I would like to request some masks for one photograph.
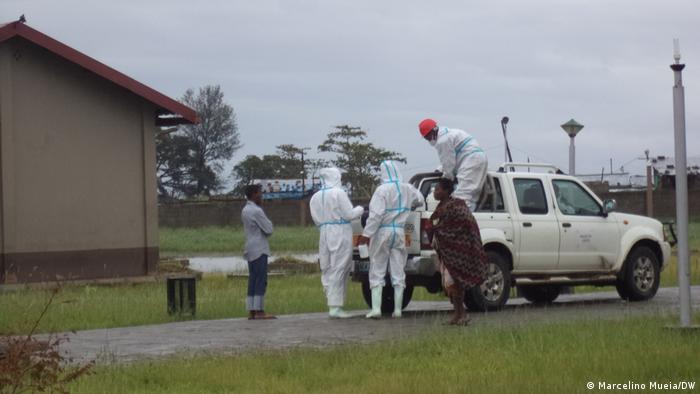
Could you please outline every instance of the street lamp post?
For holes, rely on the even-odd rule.
[[[569,121],[561,125],[561,127],[567,134],[570,138],[569,157],[569,175],[575,175],[575,145],[574,140],[576,136],[584,126],[573,119],[570,119]]]
[[[685,328],[691,327],[690,282],[688,234],[688,200],[687,177],[686,144],[684,89],[682,82],[682,71],[686,65],[680,63],[681,57],[677,38],[674,42],[674,63],[670,66],[674,74],[673,101],[675,149],[675,172],[676,212],[676,219],[678,239],[677,248],[678,275],[680,307],[680,327]]]

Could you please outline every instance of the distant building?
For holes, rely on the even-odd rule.
[[[604,184],[606,190],[609,189],[613,190],[616,189],[640,189],[646,187],[646,176],[642,175],[634,175],[627,172],[621,172],[617,173],[612,173],[590,174],[576,175],[577,178],[590,185],[593,184]]]
[[[632,174],[622,171],[615,173],[606,173],[577,175],[578,178],[600,191],[630,190],[646,188],[646,174]],[[658,156],[650,159],[652,170],[652,184],[655,189],[675,189],[675,163],[674,158],[666,156]],[[700,157],[687,157],[688,185],[690,189],[696,188],[700,188]]]
[[[654,183],[658,188],[667,189],[675,189],[675,176],[676,174],[675,161],[673,157],[663,156],[658,156],[651,159],[654,179]],[[688,178],[688,189],[700,188],[700,157],[688,157],[686,161]]]
[[[198,122],[193,110],[164,95],[20,22],[0,25],[0,283],[51,281],[58,278],[79,279],[144,275],[152,272],[158,265],[158,219],[155,164],[155,136],[161,126]]]

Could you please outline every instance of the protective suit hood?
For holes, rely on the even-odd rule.
[[[401,172],[398,171],[398,167],[394,161],[390,160],[386,160],[381,163],[380,167],[381,175],[380,175],[382,183],[397,182],[402,183],[402,177]]]
[[[341,173],[337,168],[333,167],[325,168],[320,170],[320,176],[323,188],[327,188],[340,187],[341,185]]]

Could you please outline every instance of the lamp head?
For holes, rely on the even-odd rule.
[[[576,136],[584,126],[573,119],[572,119],[567,122],[561,125],[560,127],[572,138]]]

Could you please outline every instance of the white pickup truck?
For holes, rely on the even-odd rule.
[[[506,302],[512,287],[517,286],[519,294],[531,302],[546,303],[555,300],[564,286],[587,285],[605,286],[614,285],[622,298],[632,301],[648,300],[657,293],[660,273],[669,262],[671,247],[661,222],[648,217],[614,212],[616,204],[614,200],[601,201],[585,184],[549,165],[506,163],[497,172],[490,172],[474,215],[480,227],[482,241],[489,260],[488,279],[480,286],[467,291],[465,303],[468,308],[479,311],[500,309]],[[426,198],[425,206],[411,213],[405,227],[408,258],[405,269],[407,286],[403,298],[404,307],[410,302],[415,286],[424,286],[431,293],[442,292],[441,277],[436,265],[435,253],[424,230],[437,203],[431,193],[441,173],[422,173],[413,176],[409,182],[419,189]],[[355,249],[352,279],[361,283],[365,300],[370,305],[368,274],[369,260],[361,258]],[[382,311],[393,311],[393,291],[388,284],[383,293]],[[356,237],[362,233],[362,223],[355,221],[352,228]],[[526,171],[514,171],[526,167]]]

